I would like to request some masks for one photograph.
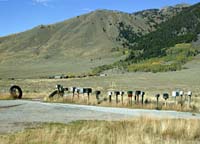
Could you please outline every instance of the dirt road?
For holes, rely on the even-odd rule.
[[[171,111],[144,110],[129,109],[123,108],[112,108],[104,107],[88,106],[68,104],[45,103],[37,101],[17,100],[4,100],[0,102],[0,133],[8,133],[18,131],[28,127],[31,127],[44,122],[52,122],[67,123],[72,121],[81,120],[118,120],[137,117],[142,116],[151,116],[161,118],[186,118],[191,119],[193,118],[200,119],[200,114],[195,114]]]

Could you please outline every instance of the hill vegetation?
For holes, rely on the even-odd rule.
[[[197,48],[195,48],[190,44],[178,44],[166,50],[166,55],[162,57],[159,57],[147,59],[139,62],[135,64],[131,64],[126,67],[128,67],[128,71],[135,71],[154,72],[158,72],[175,71],[180,70],[184,67],[181,67],[187,62],[193,59],[193,57],[197,55],[199,52]]]
[[[198,40],[197,39],[199,33],[200,35],[200,4],[196,4],[196,5],[190,7],[186,9],[181,12],[176,16],[171,18],[171,19],[164,23],[160,24],[157,30],[146,35],[134,41],[135,45],[130,47],[132,51],[128,59],[126,60],[135,62],[139,60],[148,59],[154,57],[158,57],[165,56],[167,53],[167,49],[174,46],[175,44],[182,43],[187,43]],[[136,55],[135,55],[134,50],[140,50],[142,54]]]
[[[188,44],[198,40],[198,36],[200,33],[200,4],[197,4],[190,7],[186,8],[178,14],[165,22],[161,23],[162,24],[157,25],[157,30],[153,31],[148,34],[144,35],[140,34],[141,35],[137,35],[132,31],[131,31],[130,27],[125,27],[122,23],[121,26],[124,29],[120,29],[120,33],[119,37],[123,37],[127,40],[124,44],[129,48],[130,52],[129,57],[124,61],[120,61],[111,65],[104,65],[93,70],[96,71],[101,72],[104,70],[115,67],[125,69],[129,71],[159,72],[174,71],[182,69],[182,65],[184,64],[198,54],[199,54],[200,50],[198,45],[194,46]],[[156,12],[156,10],[153,11]]]
[[[89,73],[95,66],[95,73],[104,70],[109,69],[114,67],[121,68],[132,71],[136,71],[133,67],[133,63],[139,63],[149,58],[166,56],[166,49],[170,48],[179,43],[187,43],[195,40],[199,30],[199,4],[190,7],[187,5],[179,5],[172,7],[168,7],[161,9],[152,9],[130,14],[117,11],[99,10],[51,25],[41,25],[30,30],[20,33],[4,37],[0,37],[0,77],[19,77],[23,76],[30,77],[34,77],[70,73]],[[187,16],[190,19],[186,20]]]

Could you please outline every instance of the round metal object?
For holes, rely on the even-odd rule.
[[[16,98],[21,99],[23,94],[22,90],[19,86],[15,85],[10,88],[10,93],[13,98]]]

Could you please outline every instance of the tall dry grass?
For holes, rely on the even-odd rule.
[[[200,120],[194,120],[172,119],[164,119],[166,120],[153,119],[145,117],[142,117],[137,119],[124,121],[79,121],[68,124],[45,124],[40,127],[33,129],[29,129],[22,132],[8,135],[0,136],[0,144],[37,144],[200,144]]]
[[[111,103],[110,104],[107,97],[107,101],[103,101],[103,99],[100,104],[97,101],[95,96],[94,95],[90,96],[90,100],[88,102],[87,97],[87,96],[80,95],[79,100],[77,96],[73,97],[75,98],[73,100],[71,95],[64,97],[54,97],[50,99],[46,97],[45,99],[44,97],[44,101],[48,102],[63,103],[77,104],[86,105],[100,106],[109,107],[127,108],[140,109],[151,109],[168,110],[172,110],[186,112],[194,112],[198,113],[200,112],[200,108],[198,107],[197,103],[192,102],[190,106],[188,106],[187,102],[183,102],[185,103],[182,105],[179,103],[177,104],[172,100],[167,101],[167,105],[164,104],[166,103],[162,100],[163,101],[159,101],[159,106],[157,107],[155,99],[151,100],[146,104],[141,104],[141,100],[139,103],[135,103],[135,101],[133,100],[131,105],[127,98],[124,98],[124,102],[122,103],[120,98],[119,97],[119,102],[117,104],[114,96]]]
[[[9,100],[13,99],[12,95],[11,97],[10,94],[4,93],[0,93],[0,100]]]

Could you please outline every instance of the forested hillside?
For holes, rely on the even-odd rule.
[[[186,9],[180,13],[176,16],[166,22],[159,25],[157,30],[146,35],[140,38],[139,38],[135,41],[133,46],[129,47],[132,51],[127,61],[131,61],[135,62],[139,60],[150,59],[148,58],[165,56],[166,54],[166,49],[167,49],[179,43],[189,43],[193,41],[196,41],[197,39],[198,34],[200,34],[200,3]],[[141,51],[140,55],[135,55],[135,50],[140,51]]]

